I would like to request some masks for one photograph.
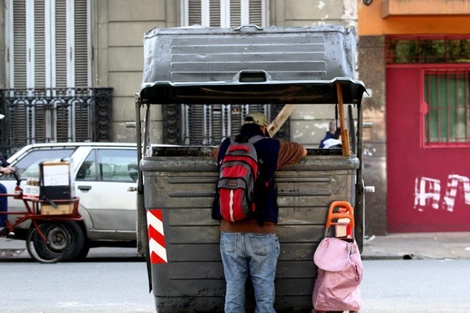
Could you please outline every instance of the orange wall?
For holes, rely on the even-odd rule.
[[[383,18],[383,5],[386,5],[383,0],[373,0],[371,5],[367,6],[363,4],[362,0],[358,0],[358,32],[359,36],[372,36],[390,34],[463,34],[470,35],[470,12],[466,15],[434,15],[430,16],[416,15],[394,15]],[[445,5],[446,1],[440,1]],[[468,1],[466,0],[458,0],[461,1]]]

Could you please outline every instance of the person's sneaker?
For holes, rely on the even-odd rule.
[[[7,227],[0,227],[0,236],[4,236],[10,238],[11,238],[15,237],[15,233],[14,232],[10,232]]]

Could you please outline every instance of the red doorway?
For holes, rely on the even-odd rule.
[[[467,134],[463,141],[458,142],[452,138],[443,144],[439,140],[432,142],[433,123],[442,123],[442,117],[430,118],[430,105],[426,99],[426,94],[429,97],[442,98],[443,102],[461,101],[460,97],[463,89],[464,126],[460,121],[454,126],[445,125],[450,130],[463,127],[466,133],[470,124],[469,110],[470,88],[468,77],[469,68],[461,67],[457,69],[467,73],[459,92],[455,93],[454,99],[450,101],[447,92],[452,98],[451,87],[445,87],[446,93],[432,93],[437,89],[430,85],[426,85],[431,75],[427,75],[430,65],[387,67],[387,81],[386,113],[387,123],[387,204],[388,232],[470,231],[470,145]],[[446,111],[436,112],[448,118],[451,114],[448,106]],[[439,127],[437,138],[442,130]]]

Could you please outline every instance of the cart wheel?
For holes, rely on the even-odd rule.
[[[81,261],[85,260],[90,250],[90,245],[86,243],[85,242],[84,246],[78,255],[75,259],[79,261]]]
[[[39,234],[36,228],[33,228],[29,231],[26,242],[26,247],[28,252],[33,259],[42,263],[54,263],[62,260],[68,256],[69,254],[72,241],[68,229],[59,223],[49,222],[38,224],[38,227],[47,240],[44,240]]]
[[[69,221],[64,221],[59,223],[66,228],[70,235],[71,240],[68,255],[64,256],[64,261],[72,261],[79,258],[84,248],[85,244],[85,236],[83,231],[80,226],[77,222]]]

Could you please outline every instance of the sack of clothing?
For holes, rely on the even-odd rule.
[[[349,241],[333,237],[326,237],[320,243],[314,255],[314,262],[318,268],[312,298],[312,303],[315,311],[359,311],[361,304],[361,299],[359,285],[362,280],[363,274],[363,268],[359,249],[355,241]]]

